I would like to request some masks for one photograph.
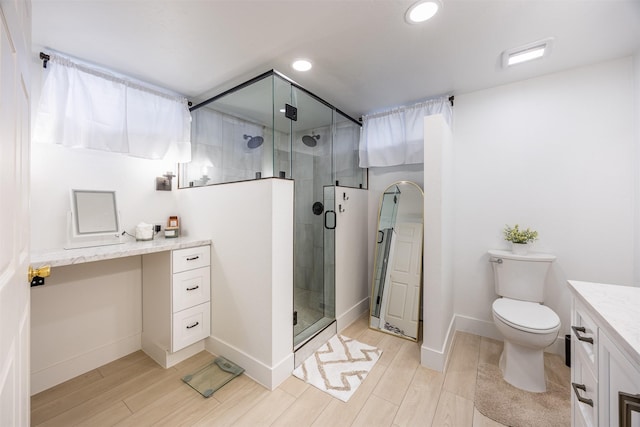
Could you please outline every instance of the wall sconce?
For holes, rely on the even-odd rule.
[[[172,178],[176,176],[170,171],[167,171],[167,173],[160,177],[156,177],[156,190],[159,191],[171,191],[172,189]]]

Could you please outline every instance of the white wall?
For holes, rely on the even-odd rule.
[[[273,389],[291,373],[293,366],[293,181],[276,179],[261,180],[186,189],[177,192],[182,220],[181,225],[185,234],[212,239],[212,253],[211,336],[205,347],[214,353],[228,358],[243,367],[248,375],[269,389]]]
[[[361,314],[369,311],[369,303],[370,283],[368,279],[369,270],[367,262],[369,249],[368,242],[368,231],[367,222],[363,220],[367,215],[369,191],[354,188],[336,187],[336,208],[337,220],[336,225],[335,260],[336,312],[337,330],[340,331],[357,319]]]
[[[453,214],[454,210],[453,199],[453,142],[450,128],[441,115],[424,117],[424,138],[425,144],[424,159],[424,255],[423,320],[423,342],[421,348],[421,365],[440,371],[444,370],[452,341],[454,328],[453,245]]]
[[[454,141],[455,209],[454,260],[455,312],[489,335],[492,324],[490,305],[495,298],[492,272],[486,249],[507,247],[501,233],[506,224],[529,226],[539,231],[539,239],[534,246],[535,251],[552,253],[557,256],[547,283],[546,303],[559,314],[562,322],[561,337],[569,331],[570,298],[565,280],[570,279],[631,285],[634,278],[634,194],[637,164],[634,144],[632,58],[625,58],[472,93],[456,95]]]
[[[55,145],[33,143],[32,148],[31,198],[32,252],[47,249],[60,249],[65,245],[67,233],[67,213],[70,209],[70,189],[81,189],[115,190],[118,208],[121,214],[122,229],[134,234],[135,226],[142,221],[166,224],[168,216],[177,214],[177,205],[173,194],[177,183],[174,178],[174,191],[155,191],[155,179],[170,170],[176,173],[176,165],[160,160],[148,160],[129,157],[119,154],[87,149],[71,149]]]

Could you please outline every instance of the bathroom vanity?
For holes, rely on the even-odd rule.
[[[31,253],[31,265],[37,268],[47,264],[51,266],[51,277],[46,278],[44,286],[31,287],[32,313],[31,318],[32,340],[32,393],[36,393],[141,349],[164,367],[168,367],[204,349],[204,338],[210,336],[211,240],[185,237],[167,239],[159,238],[149,241],[130,241],[122,244],[74,249],[37,252]]]
[[[640,427],[640,288],[576,281],[569,281],[569,287],[573,295],[572,310],[571,367],[572,395],[572,426],[629,426]]]

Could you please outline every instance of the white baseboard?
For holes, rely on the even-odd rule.
[[[292,352],[273,366],[269,366],[231,345],[219,339],[211,336],[205,339],[205,349],[213,354],[224,357],[236,364],[245,369],[245,374],[269,390],[273,390],[276,388],[290,376],[294,368],[294,354]]]
[[[499,341],[503,341],[503,337],[497,329],[493,321],[482,320],[460,315],[455,315],[456,321],[455,319],[456,331],[465,332],[483,337],[494,339]]]
[[[35,372],[31,372],[31,395],[33,395],[104,365],[141,349],[141,334],[135,334],[133,335],[97,348],[85,353],[55,364]]]
[[[500,341],[505,340],[501,334],[497,329],[493,321],[482,320],[460,315],[455,315],[455,325],[457,331],[467,332],[476,335]],[[560,333],[554,343],[545,349],[545,352],[550,353],[557,354],[564,357],[565,353],[564,334]]]
[[[364,313],[369,311],[369,297],[367,297],[362,300],[354,305],[336,319],[337,325],[337,330],[341,331],[343,330],[357,320]]]
[[[171,353],[162,348],[152,341],[145,340],[144,334],[142,337],[142,350],[157,363],[165,369],[183,361],[204,350],[205,350],[204,343],[202,340],[175,352]]]
[[[439,372],[444,372],[448,362],[450,352],[454,334],[455,334],[455,324],[456,316],[454,315],[451,320],[446,335],[442,348],[438,349],[430,348],[423,343],[421,347],[421,365]]]
[[[421,365],[440,372],[443,372],[446,368],[454,336],[456,331],[466,332],[471,334],[496,340],[503,341],[503,338],[493,322],[460,315],[454,315],[448,329],[443,347],[439,349],[429,348],[423,344],[421,348]],[[552,345],[546,348],[544,352],[556,354],[565,357],[565,342],[564,336],[561,332]]]

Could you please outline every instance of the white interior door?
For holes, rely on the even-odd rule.
[[[419,306],[421,275],[422,249],[422,223],[398,223],[395,228],[395,233],[392,251],[393,255],[389,261],[389,279],[385,292],[388,298],[384,312],[385,321],[403,331],[406,336],[417,338],[419,315]]]
[[[0,426],[26,426],[30,425],[29,344],[30,289],[27,279],[29,260],[29,154],[30,137],[29,64],[31,26],[30,5],[29,1],[18,1],[0,0],[0,222],[3,228],[3,235],[0,239]]]

